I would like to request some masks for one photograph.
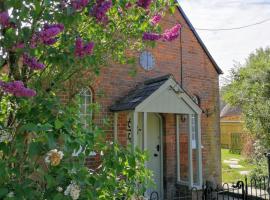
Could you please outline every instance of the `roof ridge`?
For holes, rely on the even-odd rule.
[[[144,85],[148,85],[153,83],[160,82],[166,80],[167,80],[172,77],[174,76],[171,74],[167,74],[165,75],[149,79],[144,81],[143,83]]]

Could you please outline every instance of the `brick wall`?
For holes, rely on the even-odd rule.
[[[137,62],[136,66],[137,74],[134,76],[130,76],[130,71],[134,69],[134,66],[116,64],[102,68],[100,75],[90,84],[93,89],[95,94],[95,101],[101,105],[100,112],[95,115],[95,121],[102,125],[103,123],[102,119],[106,118],[112,121],[114,115],[109,111],[109,107],[122,97],[128,94],[130,90],[134,89],[136,85],[148,79],[171,73],[177,81],[183,83],[182,87],[191,95],[197,95],[200,99],[200,107],[204,110],[208,109],[208,117],[204,113],[202,116],[203,174],[204,180],[208,180],[217,183],[221,182],[220,151],[219,108],[219,95],[218,74],[213,65],[179,12],[177,10],[173,16],[168,14],[161,22],[162,28],[169,28],[173,26],[177,23],[181,23],[182,27],[181,39],[182,41],[182,51],[181,47],[180,37],[173,42],[159,42],[155,48],[150,50],[155,57],[156,65],[154,69],[150,71],[146,71],[141,68]],[[175,115],[171,114],[163,114],[164,122],[164,184],[167,189],[173,186],[176,182],[176,156]],[[127,125],[127,113],[121,113],[119,116],[118,130],[119,130],[118,136],[121,144],[126,145],[127,143],[126,129]],[[105,126],[108,133],[108,138],[112,138],[113,134],[112,122],[110,126]],[[183,72],[182,74],[183,80],[181,80],[181,67]],[[183,138],[182,145],[184,145],[185,138]]]

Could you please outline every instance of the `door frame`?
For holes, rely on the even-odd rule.
[[[160,181],[161,179],[160,188],[161,188],[160,195],[160,199],[163,200],[164,196],[164,185],[163,181],[164,183],[163,170],[163,161],[164,163],[163,156],[163,120],[162,116],[158,113],[151,113],[157,116],[159,120],[159,128],[160,132],[159,130],[160,142],[160,169],[161,167],[160,172]]]

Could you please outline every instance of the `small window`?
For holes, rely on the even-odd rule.
[[[79,97],[80,115],[82,122],[86,128],[87,127],[89,126],[89,123],[92,118],[92,112],[90,108],[90,106],[93,102],[93,94],[91,90],[92,89],[86,88],[84,90],[83,88],[79,94]]]
[[[200,98],[196,95],[195,94],[192,98],[195,103],[199,106],[200,106]]]

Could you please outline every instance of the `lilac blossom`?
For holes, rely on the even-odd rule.
[[[160,14],[155,14],[157,15],[154,15],[152,19],[150,21],[151,24],[154,25],[158,24],[160,21],[162,17]]]
[[[31,39],[30,40],[30,48],[36,48],[37,45],[39,41],[39,38],[37,33],[34,33]]]
[[[83,50],[83,40],[81,38],[77,38],[75,42],[75,56],[79,57],[83,57],[83,53],[84,55]]]
[[[61,33],[64,29],[64,25],[62,24],[54,24],[48,25],[50,24],[45,24],[44,27],[44,29],[57,28],[60,30]]]
[[[36,92],[33,90],[25,87],[23,82],[22,81],[18,81],[6,82],[0,81],[0,86],[4,92],[12,94],[15,96],[20,97],[32,97],[36,95]]]
[[[144,33],[143,36],[143,40],[157,41],[158,40],[163,37],[162,36],[162,35],[155,33]]]
[[[19,42],[15,44],[12,48],[13,51],[17,51],[16,50],[25,48],[25,44],[23,42]]]
[[[85,54],[90,55],[92,54],[94,46],[94,43],[92,42],[90,42],[86,44],[85,45],[83,49],[85,53]]]
[[[81,10],[86,7],[89,3],[89,0],[72,0],[71,3],[72,8],[75,10]]]
[[[45,24],[43,30],[39,32],[34,34],[31,39],[30,43],[30,47],[33,48],[35,48],[39,42],[40,43],[47,45],[52,45],[56,43],[57,41],[57,35],[61,33],[64,29],[64,25],[62,24],[53,24],[51,25]]]
[[[87,55],[91,55],[93,51],[94,45],[94,43],[93,42],[89,42],[84,45],[83,40],[81,38],[77,38],[75,44],[75,56],[78,57],[82,58],[83,57]]]
[[[9,16],[8,11],[4,11],[0,13],[0,24],[5,28],[10,26],[10,20]]]
[[[127,2],[125,6],[126,9],[128,9],[132,7],[132,3],[128,2]]]
[[[164,41],[171,41],[177,38],[180,34],[181,25],[179,24],[176,25],[170,29],[165,30],[165,31],[162,35],[162,37]]]
[[[90,12],[90,16],[91,15],[97,19],[97,21],[104,23],[106,23],[108,20],[108,16],[107,18],[106,14],[108,11],[112,6],[112,1],[110,0],[98,0]]]
[[[33,58],[29,56],[29,55],[25,53],[23,56],[23,63],[28,66],[30,66],[28,67],[34,70],[40,70],[45,68],[45,65],[42,63],[38,62],[36,58]]]
[[[137,3],[137,5],[145,9],[148,9],[152,1],[153,0],[138,0]]]
[[[41,32],[39,32],[38,36],[40,41],[44,44],[46,45],[50,45],[54,44],[57,40],[55,37],[64,30],[64,25],[62,24],[58,24],[48,25],[46,24]]]

